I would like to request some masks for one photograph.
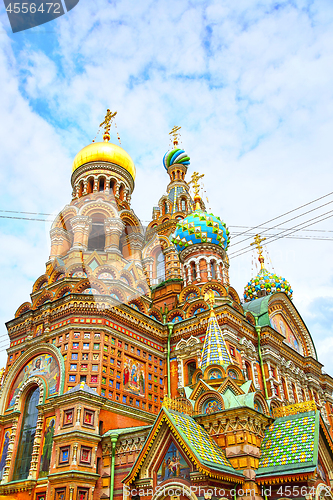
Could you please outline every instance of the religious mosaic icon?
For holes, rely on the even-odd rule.
[[[169,447],[163,458],[157,473],[157,485],[164,481],[171,478],[180,478],[188,480],[190,479],[190,471],[189,466],[186,461],[173,442],[172,442]]]
[[[41,464],[39,476],[41,477],[45,477],[48,475],[50,464],[52,452],[53,439],[55,428],[55,417],[50,417],[46,419],[45,426],[45,430],[44,437],[42,445],[42,451],[43,449],[41,460]]]
[[[123,382],[124,390],[136,395],[141,396],[145,396],[145,376],[144,365],[136,360],[125,356],[124,359]]]
[[[1,456],[0,463],[0,479],[4,478],[3,477],[4,469],[6,462],[8,451],[9,444],[11,433],[11,429],[7,429],[4,434],[4,438],[2,446]]]
[[[59,392],[60,376],[59,365],[55,358],[48,354],[41,354],[29,361],[21,371],[14,384],[9,399],[9,407],[12,407],[15,403],[17,395],[21,387],[30,377],[41,377],[48,389],[48,395],[53,395]]]

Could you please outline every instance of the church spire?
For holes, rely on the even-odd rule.
[[[204,342],[201,359],[199,366],[203,373],[209,365],[217,364],[225,367],[232,363],[232,361],[228,350],[221,330],[217,321],[213,308],[215,301],[214,291],[210,290],[205,295],[204,299],[210,305],[210,317],[208,321],[208,325]]]

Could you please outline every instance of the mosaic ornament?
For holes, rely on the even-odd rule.
[[[281,292],[285,292],[291,299],[292,297],[293,291],[288,281],[284,278],[273,273],[269,273],[264,267],[257,275],[249,281],[244,290],[244,300],[247,302],[254,300],[264,295],[270,295],[274,293]]]
[[[175,233],[171,236],[171,240],[174,244],[178,252],[180,252],[189,245],[203,243],[208,243],[216,245],[226,250],[230,242],[229,235],[229,231],[226,226],[226,224],[219,218],[200,209],[194,212],[181,221],[178,222]]]

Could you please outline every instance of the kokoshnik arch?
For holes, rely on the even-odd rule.
[[[169,179],[166,192],[153,209],[152,219],[145,232],[130,203],[136,174],[134,163],[126,150],[110,142],[110,126],[115,114],[107,111],[103,140],[84,147],[74,158],[72,176],[72,200],[57,216],[50,231],[51,249],[45,272],[34,283],[30,301],[23,303],[7,326],[10,342],[6,367],[1,376],[0,411],[0,494],[5,498],[45,500],[150,499],[246,498],[267,499],[266,487],[270,487],[271,498],[293,498],[286,486],[296,487],[301,499],[325,497],[333,481],[332,378],[323,371],[311,335],[293,303],[290,283],[265,269],[260,237],[255,237],[261,271],[247,283],[242,300],[230,283],[228,254],[229,232],[222,219],[208,212],[199,194],[199,174],[194,172],[190,181],[185,180],[191,159],[178,143],[179,128],[172,129],[172,146],[162,160]],[[192,183],[194,192],[193,199],[188,188]]]

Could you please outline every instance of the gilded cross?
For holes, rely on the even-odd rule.
[[[200,176],[198,172],[194,172],[192,175],[191,180],[187,183],[190,184],[188,185],[193,184],[194,194],[195,196],[199,196],[199,192],[200,188],[198,181],[206,174],[201,174]]]
[[[105,132],[105,133],[109,133],[111,125],[112,119],[116,116],[117,112],[111,112],[110,109],[107,109],[107,113],[106,113],[104,121],[100,124],[100,127],[104,126]]]
[[[174,126],[170,132],[169,135],[171,135],[173,138],[173,145],[176,146],[178,145],[179,139],[179,134],[180,136],[179,130],[182,128],[179,126]]]
[[[261,238],[259,234],[257,234],[254,239],[254,243],[253,241],[250,245],[254,245],[257,247],[258,255],[259,255],[258,259],[261,265],[261,269],[263,269],[264,259],[263,255],[262,254],[263,249],[261,245],[261,243],[267,238]]]

